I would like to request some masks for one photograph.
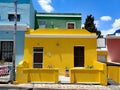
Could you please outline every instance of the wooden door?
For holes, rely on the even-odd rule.
[[[84,67],[84,46],[75,46],[74,49],[74,67]]]

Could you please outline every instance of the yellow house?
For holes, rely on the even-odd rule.
[[[91,33],[84,29],[36,29],[38,30],[27,29],[26,33],[25,34],[24,56],[24,60],[17,66],[16,81],[16,82],[20,83],[33,82],[52,82],[58,83],[58,76],[60,75],[64,75],[64,73],[65,69],[69,69],[70,78],[70,82],[72,83],[81,82],[99,82],[100,84],[107,85],[106,66],[104,64],[97,62],[96,39],[96,35],[95,33]],[[20,76],[22,75],[23,77]]]

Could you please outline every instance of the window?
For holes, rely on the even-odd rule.
[[[74,29],[75,27],[75,23],[73,22],[68,22],[67,25],[67,29]]]
[[[43,48],[34,48],[34,52],[33,61],[33,67],[36,68],[42,68],[43,66]]]
[[[0,49],[1,47],[0,51],[1,49],[0,54],[0,59],[2,59],[0,60],[5,59],[5,61],[10,62],[12,62],[13,48],[13,41],[2,41],[0,47],[1,45]]]
[[[46,22],[44,21],[39,21],[39,28],[45,28],[46,26]]]
[[[14,21],[15,19],[15,18],[14,14],[8,14],[8,20],[10,21]],[[19,23],[20,19],[20,14],[17,14],[17,20]]]
[[[105,55],[97,55],[97,57],[98,61],[102,62],[106,62],[107,60],[107,56]]]

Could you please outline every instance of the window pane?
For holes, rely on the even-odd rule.
[[[9,62],[13,61],[12,60],[13,50],[13,41],[2,41],[1,44],[1,58],[0,59],[4,59]]]
[[[8,17],[9,21],[14,21],[15,17],[14,14],[8,14]],[[20,21],[20,14],[17,14],[17,21]]]
[[[17,21],[20,21],[20,15],[17,15]]]
[[[42,63],[43,59],[43,54],[41,53],[34,53],[34,63]]]
[[[74,29],[74,23],[68,23],[68,29]]]
[[[46,24],[46,22],[44,21],[40,21],[39,24],[39,28],[45,28]]]
[[[43,52],[43,49],[41,48],[34,48],[34,51],[37,52]]]
[[[14,15],[11,15],[11,13],[8,17],[9,21],[14,21]]]
[[[106,59],[106,55],[99,55],[97,56],[98,60],[98,61],[102,62],[106,62],[107,60]]]

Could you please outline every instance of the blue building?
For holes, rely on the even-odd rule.
[[[13,39],[14,23],[14,17],[15,11],[14,0],[0,0],[0,60],[4,59],[8,62],[12,62],[13,50],[13,44],[14,40]],[[30,26],[28,27],[34,28],[34,9],[32,5],[32,0],[18,0],[17,9],[17,24],[16,41],[16,65],[23,59],[24,45],[24,32],[25,32],[27,27]]]

